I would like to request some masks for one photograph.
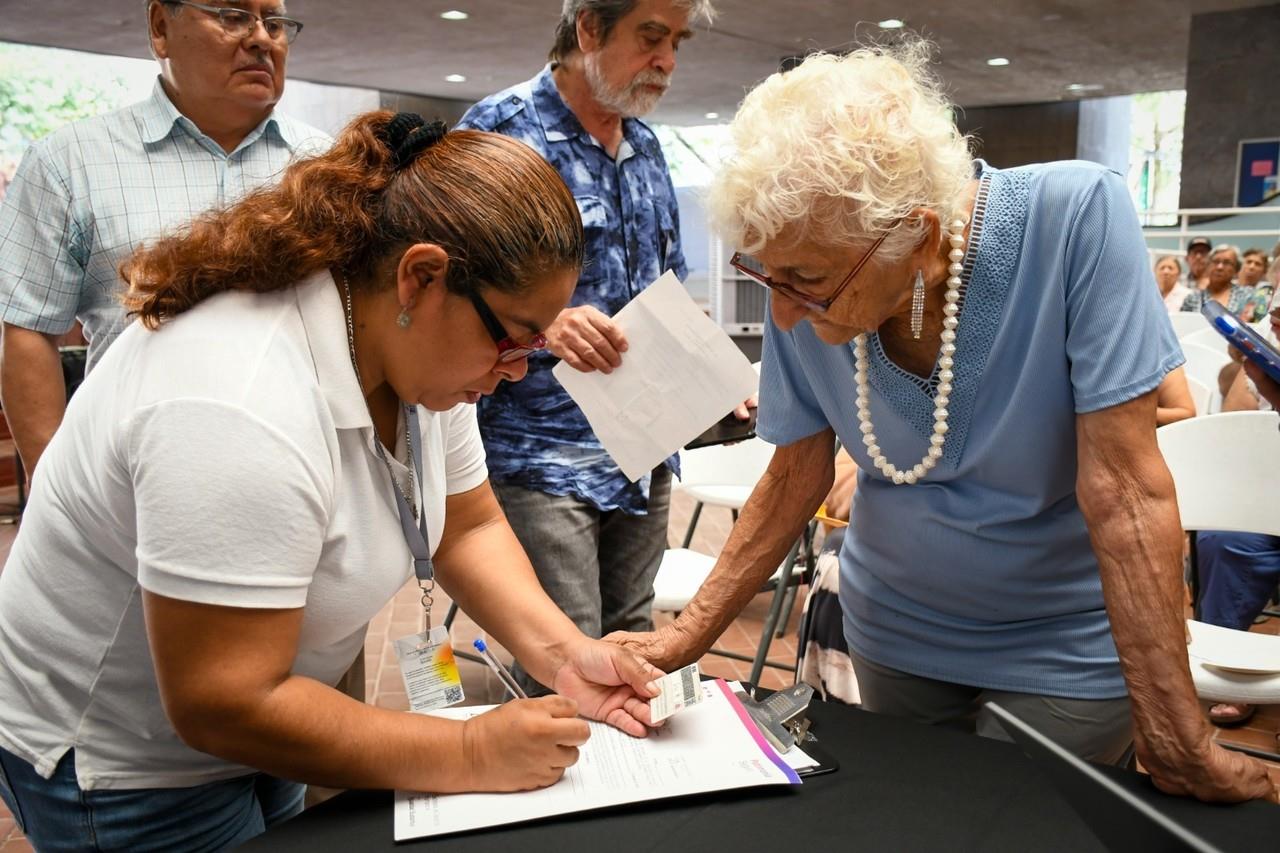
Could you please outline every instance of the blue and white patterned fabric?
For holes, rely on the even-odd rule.
[[[623,119],[623,139],[615,160],[584,129],[560,95],[548,66],[535,78],[484,99],[467,112],[457,127],[497,132],[518,139],[535,149],[557,169],[574,195],[582,217],[586,242],[586,263],[571,300],[571,306],[592,305],[610,317],[667,270],[672,270],[682,281],[688,274],[681,248],[677,200],[657,137],[641,120]],[[604,511],[620,509],[629,514],[645,514],[650,477],[631,484],[604,450],[581,411],[551,374],[557,359],[546,351],[530,356],[527,378],[516,384],[503,382],[494,394],[479,403],[479,415],[492,480],[557,495],[571,495]],[[676,472],[677,456],[665,463]]]
[[[1237,316],[1242,315],[1245,311],[1255,293],[1255,289],[1247,286],[1231,283],[1228,298],[1225,307],[1228,313]],[[1208,290],[1192,289],[1187,295],[1181,307],[1182,312],[1199,312],[1207,297]],[[1245,322],[1255,322],[1252,318]],[[1253,312],[1251,308],[1250,312],[1251,316]]]
[[[27,151],[0,208],[0,318],[6,323],[50,334],[65,334],[79,318],[90,343],[87,366],[91,370],[107,347],[130,322],[118,300],[123,287],[118,268],[143,243],[211,208],[233,202],[250,190],[273,180],[294,157],[326,150],[331,140],[322,132],[281,115],[270,115],[229,154],[172,105],[158,79],[150,98],[126,108],[69,125],[38,141]]]
[[[894,486],[871,464],[858,427],[853,345],[826,346],[805,321],[787,333],[766,325],[758,434],[782,446],[832,426],[861,470],[841,557],[840,597],[849,647],[866,659],[910,674],[985,688],[1082,699],[1122,698],[1126,692],[1104,605],[1099,568],[1076,497],[1076,415],[1119,405],[1153,390],[1183,359],[1150,269],[1141,231],[1123,177],[1096,165],[1072,162],[999,170],[980,164],[983,181],[965,260],[968,275],[957,332],[949,426],[943,459],[921,484]],[[882,453],[899,467],[908,467],[925,454],[932,431],[932,378],[915,377],[892,364],[873,334],[868,347],[871,416]]]

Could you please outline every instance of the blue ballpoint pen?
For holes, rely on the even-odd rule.
[[[473,645],[507,690],[512,694],[513,698],[523,699],[528,698],[526,693],[520,687],[509,670],[498,660],[488,648],[484,640],[479,638],[473,641]]]

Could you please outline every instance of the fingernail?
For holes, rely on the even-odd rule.
[[[645,685],[647,691],[652,694],[655,694],[659,692],[658,684],[652,680]]]

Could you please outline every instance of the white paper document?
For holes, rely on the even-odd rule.
[[[643,801],[754,786],[800,784],[800,778],[767,744],[723,681],[703,683],[704,701],[691,705],[646,739],[633,738],[603,723],[590,722],[591,738],[580,750],[580,760],[554,785],[538,790],[506,794],[422,794],[396,791],[394,829],[395,841],[458,832]],[[484,712],[485,706],[436,712],[442,716],[463,717]]]
[[[625,334],[628,345],[620,367],[607,375],[597,371],[583,373],[563,362],[553,367],[553,374],[583,411],[598,439],[633,483],[714,424],[756,391],[758,383],[756,372],[728,335],[698,308],[674,274],[669,271],[612,317]]]
[[[1271,674],[1280,673],[1280,637],[1253,633],[1216,626],[1188,619],[1187,623],[1192,639],[1188,652],[1190,657],[1210,666],[1230,671],[1251,674]]]

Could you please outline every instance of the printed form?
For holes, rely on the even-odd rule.
[[[703,682],[704,700],[683,710],[645,740],[631,737],[603,723],[590,722],[591,738],[580,750],[580,760],[554,785],[538,790],[505,794],[463,794],[435,795],[396,791],[395,800],[395,841],[446,834],[643,801],[754,786],[801,784],[798,775],[768,746],[724,681]],[[435,712],[442,717],[465,718],[484,712],[489,707],[471,707]]]
[[[583,411],[593,431],[627,477],[634,483],[757,391],[759,376],[729,336],[698,308],[674,274],[667,272],[613,316],[629,342],[620,367],[608,375],[595,371],[583,373],[561,361],[551,372]]]

